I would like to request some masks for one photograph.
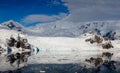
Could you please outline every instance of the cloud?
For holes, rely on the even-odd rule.
[[[96,21],[103,20],[118,20],[120,19],[119,14],[120,16],[120,8],[119,4],[120,6],[120,1],[118,0],[113,0],[115,1],[111,0],[62,0],[63,2],[67,2],[66,3],[65,5],[69,8],[70,14],[69,18],[65,21],[69,21],[75,22],[90,21],[94,21],[98,20]]]
[[[22,19],[22,22],[26,24],[37,23],[51,22],[54,21],[59,20],[67,16],[67,14],[63,13],[58,14],[60,15],[54,15],[48,16],[50,15],[45,15],[37,14],[29,15]]]
[[[119,18],[120,12],[120,1],[118,0],[113,0],[115,1],[111,0],[61,0],[65,3],[63,4],[68,7],[69,11],[69,15],[65,14],[66,13],[61,13],[58,15],[50,15],[52,16],[45,15],[41,15],[37,14],[31,15],[28,16],[23,19],[23,22],[28,23],[43,22],[50,22],[60,20],[60,22],[61,24],[67,22],[68,24],[68,22],[76,24],[74,23],[84,22],[93,21],[114,20],[120,20],[120,16]],[[54,2],[55,4],[57,3],[55,2]],[[62,19],[64,20],[61,20]]]

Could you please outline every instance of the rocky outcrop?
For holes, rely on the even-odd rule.
[[[103,37],[99,35],[95,34],[96,35],[92,35],[94,36],[84,40],[87,42],[90,42],[92,45],[94,43],[101,44],[102,48],[105,49],[109,49],[114,47],[109,39]]]

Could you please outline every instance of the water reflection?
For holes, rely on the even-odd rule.
[[[85,61],[91,63],[89,64],[94,64],[94,67],[92,68],[95,68],[95,72],[98,73],[100,72],[103,67],[104,69],[107,68],[108,70],[115,71],[116,69],[116,65],[115,65],[117,62],[113,60],[111,60],[111,59],[113,55],[113,53],[108,52],[104,52],[100,55],[95,57],[90,57],[90,58],[85,60]]]
[[[1,53],[0,58],[0,70],[1,72],[0,73],[2,72],[3,73],[6,71],[8,72],[6,73],[10,72],[8,73],[12,73],[12,71],[21,69],[22,68],[26,66],[27,66],[28,58],[29,57],[31,56],[31,52],[33,51],[19,51],[17,52],[12,52],[9,54],[6,52],[7,53],[3,52]],[[17,71],[17,73],[18,73],[18,72]]]
[[[22,66],[25,66],[28,60],[28,58],[31,54],[31,52],[29,50],[28,52],[24,52],[20,53],[19,52],[17,53],[8,55],[7,58],[6,62],[9,62],[11,66],[15,67],[12,65],[16,62],[17,67],[19,68],[21,63],[22,64],[24,65]]]
[[[68,64],[29,64],[27,65],[28,58],[33,55],[32,54],[33,51],[22,51],[20,52],[12,52],[9,54],[4,55],[4,57],[5,57],[7,58],[3,60],[5,61],[6,59],[6,62],[1,62],[4,63],[8,63],[4,65],[9,67],[13,67],[12,68],[5,71],[0,72],[3,73],[109,73],[107,72],[112,73],[117,73],[117,66],[119,66],[119,62],[115,61],[111,59],[114,55],[114,53],[108,52],[104,52],[100,54],[95,56],[91,56],[91,57],[85,59],[85,62],[87,62],[91,64],[94,64],[94,66],[95,67],[87,68],[87,66],[83,66],[80,64],[70,64],[72,63]],[[40,54],[39,56],[41,56]],[[13,68],[15,69],[12,69]]]

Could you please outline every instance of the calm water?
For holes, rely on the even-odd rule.
[[[100,64],[98,66],[89,68],[84,65],[84,66],[80,63],[78,62],[81,61],[84,59],[84,63],[85,62],[87,63],[85,60],[86,59],[90,60],[90,56],[84,55],[86,53],[90,53],[93,58],[95,57],[96,58],[103,55],[103,52],[99,51],[86,51],[78,52],[78,54],[75,50],[69,51],[67,50],[63,52],[64,51],[62,51],[58,53],[53,50],[46,51],[45,49],[45,51],[41,51],[37,49],[36,51],[29,51],[31,50],[18,52],[12,52],[9,48],[8,50],[3,52],[2,54],[1,52],[0,61],[0,69],[1,73],[119,73],[119,69],[120,69],[119,65],[120,65],[119,61],[110,60],[109,62]],[[53,63],[49,64],[46,60],[48,60],[48,59],[52,61],[56,60],[55,63]],[[74,55],[71,57],[75,57],[70,59],[71,58],[67,56],[71,56],[69,55]],[[40,61],[39,62],[34,62],[36,59]],[[62,64],[57,64],[58,61]],[[64,64],[61,63],[61,62],[67,62]],[[107,52],[107,53],[112,54],[111,52]],[[89,63],[90,64],[95,64],[93,63]],[[56,57],[54,56],[57,55]],[[33,58],[35,59],[30,59]],[[35,63],[39,63],[38,64],[37,64]],[[83,58],[84,56],[85,58]],[[113,54],[114,56],[114,53]],[[112,56],[111,57],[112,59]]]

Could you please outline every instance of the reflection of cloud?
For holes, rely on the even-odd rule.
[[[43,22],[49,22],[59,20],[65,17],[67,15],[65,13],[61,13],[58,15],[54,15],[50,16],[46,15],[35,14],[26,16],[23,20],[24,23],[30,23]]]
[[[64,5],[67,5],[71,14],[71,16],[66,20],[76,22],[84,21],[88,21],[101,20],[109,20],[120,19],[119,14],[120,16],[120,9],[118,8],[120,8],[119,4],[120,6],[120,1],[118,0],[113,0],[115,1],[111,0],[63,0],[61,1],[68,3]]]

